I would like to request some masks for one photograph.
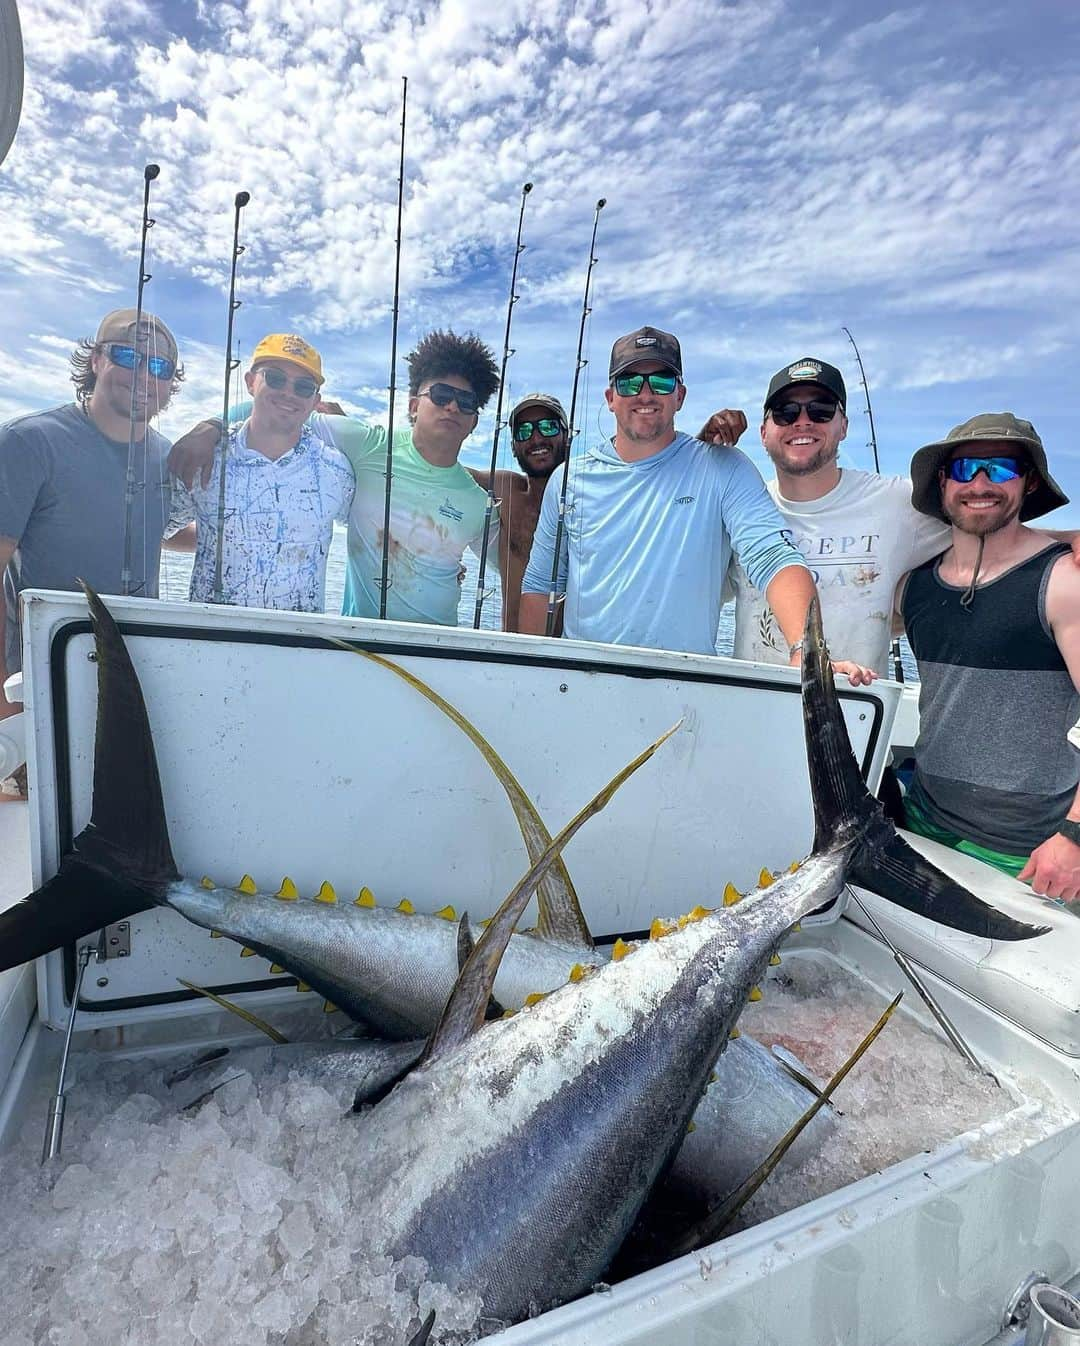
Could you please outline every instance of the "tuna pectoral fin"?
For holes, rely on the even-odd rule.
[[[103,927],[149,908],[153,903],[146,893],[109,875],[86,863],[76,853],[66,856],[57,874],[19,903],[0,914],[0,971],[31,961]]]
[[[499,964],[515,928],[538,882],[554,862],[563,848],[587,820],[604,808],[618,789],[681,725],[681,720],[628,764],[560,831],[511,892],[495,914],[467,960],[450,995],[442,1016],[432,1035],[421,1064],[452,1049],[476,1031],[484,1020]]]
[[[815,819],[814,853],[855,844],[845,877],[913,911],[952,928],[980,936],[1009,940],[1023,939],[1046,933],[1049,928],[1017,921],[976,897],[911,848],[885,818],[881,806],[868,792],[855,758],[840,705],[822,629],[818,599],[810,604],[805,631],[802,673],[802,698],[808,764]]]
[[[891,834],[883,843],[870,840],[859,849],[848,871],[848,880],[882,896],[913,912],[950,927],[983,938],[1006,940],[1021,940],[1047,933],[1050,927],[1033,925],[1017,920],[978,898],[927,860],[883,821]]]

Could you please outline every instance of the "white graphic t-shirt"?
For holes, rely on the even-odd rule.
[[[839,484],[825,496],[812,501],[791,501],[781,496],[775,479],[767,486],[787,525],[787,536],[803,556],[812,573],[820,595],[824,628],[833,659],[855,661],[887,676],[893,599],[897,583],[906,572],[947,548],[951,532],[945,523],[915,511],[911,504],[911,483],[907,478],[886,476],[844,467]],[[736,592],[735,657],[787,665],[789,647],[768,605],[736,562],[729,573]]]
[[[313,612],[324,611],[326,563],[335,519],[347,519],[355,485],[351,465],[337,449],[325,443],[305,424],[295,447],[275,461],[247,446],[247,422],[230,432],[230,449],[227,459],[222,568],[224,602],[232,605]],[[197,544],[190,591],[191,601],[211,601],[214,589],[221,450],[216,449],[210,485],[203,487],[199,477],[191,490],[175,481],[169,531],[197,519]]]

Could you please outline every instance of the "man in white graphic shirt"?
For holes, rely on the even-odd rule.
[[[222,602],[233,605],[315,612],[324,610],[326,564],[335,520],[346,520],[354,494],[354,471],[340,451],[312,431],[306,420],[317,404],[323,376],[320,354],[298,335],[274,334],[264,337],[255,348],[245,382],[252,400],[249,418],[229,432],[228,451],[224,456],[225,504],[223,519],[219,512],[219,491],[223,459],[221,444],[216,448],[208,484],[197,478],[190,489],[174,477],[171,529],[196,519],[197,542],[190,594],[192,601],[214,601],[219,531],[221,535]]]

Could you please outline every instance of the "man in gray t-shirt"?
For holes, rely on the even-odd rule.
[[[77,402],[18,418],[0,428],[0,566],[5,572],[0,608],[0,681],[20,666],[18,595],[26,588],[75,589],[78,576],[103,593],[122,593],[125,549],[125,491],[130,439],[133,443],[134,492],[130,516],[130,594],[156,596],[161,542],[169,511],[169,477],[164,463],[170,444],[147,423],[165,407],[183,377],[174,336],[158,318],[144,312],[137,335],[134,309],[111,312],[102,321],[93,341],[81,341],[71,359]],[[0,720],[17,711],[0,693]]]

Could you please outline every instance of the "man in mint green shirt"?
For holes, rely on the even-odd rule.
[[[392,463],[390,533],[386,611],[387,618],[456,626],[460,586],[459,573],[465,547],[480,551],[488,495],[457,460],[462,444],[475,427],[481,409],[499,385],[493,353],[475,337],[437,331],[424,338],[408,356],[410,429],[395,430]],[[350,461],[357,479],[348,528],[348,566],[343,604],[343,615],[379,617],[386,482],[386,429],[342,417],[315,415],[313,423]],[[498,511],[492,513],[489,546],[497,549]]]
[[[499,385],[493,353],[475,336],[436,331],[423,338],[406,358],[409,369],[409,428],[394,432],[386,616],[392,619],[456,626],[462,556],[466,547],[480,550],[488,495],[458,462],[461,446],[477,424],[478,414]],[[386,429],[344,416],[314,413],[308,423],[315,434],[342,452],[354,471],[356,485],[348,521],[348,564],[342,614],[379,617],[386,487]],[[203,423],[174,446],[169,465],[173,474],[188,482],[212,460],[219,424]],[[488,546],[498,548],[498,512],[493,511]]]

